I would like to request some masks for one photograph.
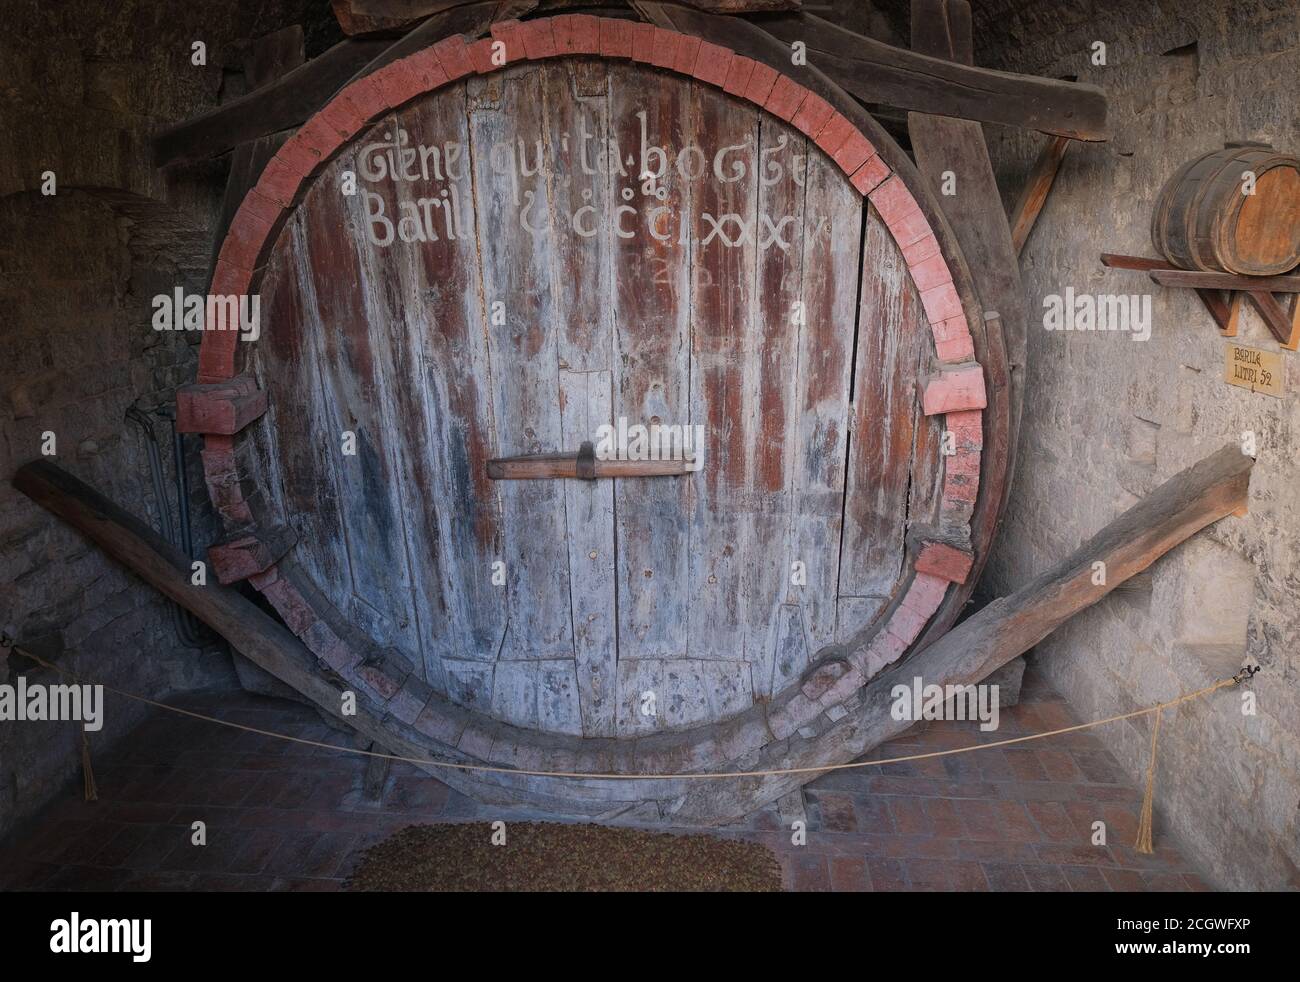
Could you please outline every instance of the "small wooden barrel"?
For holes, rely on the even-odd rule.
[[[1152,239],[1157,252],[1181,268],[1260,276],[1284,274],[1300,264],[1300,158],[1276,152],[1269,145],[1236,143],[1198,157],[1181,167],[1160,191],[1152,218]],[[1249,174],[1253,176],[1253,193],[1247,193]]]

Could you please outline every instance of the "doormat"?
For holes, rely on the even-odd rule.
[[[704,834],[673,834],[586,824],[511,822],[504,827],[505,844],[493,845],[493,829],[486,822],[409,826],[363,852],[346,888],[355,891],[439,891],[462,892],[501,891],[773,892],[781,889],[781,870],[773,852],[761,844],[720,838]]]

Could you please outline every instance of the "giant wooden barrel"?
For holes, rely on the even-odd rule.
[[[994,506],[979,495],[985,400],[982,321],[955,244],[905,156],[853,101],[807,69],[796,81],[780,44],[748,57],[702,39],[627,21],[577,15],[493,25],[493,39],[449,38],[347,87],[285,144],[240,208],[218,260],[212,293],[260,295],[261,338],[242,344],[229,332],[207,331],[188,404],[204,420],[206,481],[231,537],[212,555],[223,580],[249,578],[318,660],[320,673],[359,698],[401,740],[431,757],[490,769],[437,772],[456,786],[492,800],[526,800],[564,811],[698,821],[724,821],[774,796],[777,784],[758,779],[624,781],[517,775],[508,770],[663,775],[772,768],[846,757],[869,679],[903,656],[929,624],[949,623],[969,591],[971,513]],[[493,458],[574,453],[585,443],[635,427],[701,427],[703,466],[666,475],[494,481]]]
[[[1300,265],[1300,158],[1276,152],[1264,144],[1228,144],[1224,149],[1209,152],[1184,164],[1166,183],[1157,197],[1152,219],[1152,239],[1156,250],[1176,266],[1191,270],[1221,271],[1244,275],[1279,275]]]

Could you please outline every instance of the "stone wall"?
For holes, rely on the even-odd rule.
[[[1223,520],[1156,564],[1148,573],[1072,621],[1036,648],[1036,661],[1084,719],[1118,714],[1190,691],[1235,672],[1248,659],[1264,667],[1253,686],[1259,714],[1243,716],[1240,692],[1224,692],[1166,715],[1161,728],[1156,785],[1156,829],[1174,832],[1224,889],[1300,887],[1300,644],[1300,398],[1300,354],[1284,353],[1287,391],[1281,400],[1230,386],[1223,381],[1224,342],[1192,291],[1159,289],[1142,273],[1106,270],[1098,260],[1100,252],[1152,255],[1148,224],[1157,190],[1182,161],[1236,139],[1265,140],[1282,150],[1300,152],[1295,82],[1300,76],[1300,7],[1283,0],[1183,3],[1017,2],[975,2],[977,61],[984,66],[1088,81],[1107,89],[1115,135],[1110,143],[1073,145],[1021,260],[1031,313],[1024,424],[1012,501],[988,570],[994,589],[1005,592],[1038,574],[1175,472],[1251,430],[1259,444],[1248,517]],[[1051,333],[1042,326],[1045,296],[1078,293],[1152,295],[1152,336],[1143,343],[1124,333]],[[996,170],[1009,206],[1045,136],[987,128]],[[1150,746],[1149,717],[1098,730],[1134,781],[1144,781]],[[1280,349],[1253,311],[1243,311],[1239,342],[1269,350]],[[1106,43],[1106,66],[1090,63],[1094,40]]]
[[[17,467],[40,456],[46,433],[54,434],[57,463],[157,527],[160,506],[174,513],[170,428],[159,424],[167,500],[156,500],[142,431],[124,417],[129,405],[149,409],[173,400],[175,386],[193,378],[197,337],[151,330],[151,299],[176,287],[204,293],[226,166],[219,162],[163,174],[149,161],[148,138],[157,127],[196,114],[240,92],[248,40],[302,19],[306,2],[203,4],[179,2],[41,2],[3,3],[1,131],[6,134],[0,172],[0,625],[21,643],[77,673],[156,698],[187,689],[237,685],[224,644],[182,647],[165,601],[11,487]],[[80,778],[80,734],[73,723],[0,723],[0,836]],[[90,736],[92,753],[129,729],[145,710],[138,704],[109,696],[103,730]],[[197,461],[191,458],[191,497],[197,548],[210,541],[215,529]],[[0,659],[0,682],[55,682],[52,674],[15,655]],[[192,42],[207,44],[206,66],[191,64]],[[56,194],[40,193],[46,171],[54,172]]]

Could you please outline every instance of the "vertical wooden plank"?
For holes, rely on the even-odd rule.
[[[617,604],[614,544],[614,481],[564,481],[568,529],[569,566],[572,579],[572,617],[583,735],[589,736],[613,736],[616,705],[616,642]],[[609,371],[585,373],[560,371],[560,395],[564,445],[576,449],[584,440],[596,441],[598,428],[612,420],[612,375]]]
[[[253,430],[254,449],[269,488],[279,488],[286,519],[298,532],[297,561],[329,596],[341,596],[351,591],[351,577],[339,506],[338,472],[331,458],[331,442],[325,435],[338,430],[334,409],[324,401],[317,354],[321,343],[311,280],[302,278],[307,265],[299,254],[304,240],[304,209],[293,217],[282,232],[281,244],[269,260],[261,291],[264,335],[251,346],[250,366],[269,393],[266,424]]]
[[[918,385],[916,352],[922,345],[928,327],[921,304],[900,252],[878,214],[869,206],[863,253],[863,271],[854,384],[854,425],[849,448],[848,482],[840,566],[840,597],[886,597],[901,575],[904,552],[905,520],[913,450]]]
[[[835,163],[814,149],[808,165],[802,300],[807,320],[800,337],[797,407],[799,414],[791,525],[791,556],[806,563],[807,585],[792,598],[800,603],[813,651],[838,639],[836,595],[839,588],[839,559],[845,486],[845,464],[849,435],[849,395],[857,318],[857,288],[865,209],[860,195],[845,179]]]
[[[704,423],[707,448],[703,470],[691,476],[689,652],[693,658],[744,659],[747,624],[744,584],[747,551],[746,493],[758,471],[758,437],[746,405],[754,396],[746,381],[759,375],[755,362],[761,358],[754,293],[757,273],[757,176],[758,116],[755,107],[732,100],[704,86],[691,87],[691,104],[696,122],[695,135],[713,168],[697,185],[692,210],[696,234],[691,246],[691,423]]]
[[[756,697],[772,695],[780,606],[789,595],[802,592],[792,581],[792,562],[816,562],[823,558],[793,554],[791,510],[800,419],[796,406],[801,334],[807,319],[803,304],[805,189],[808,166],[806,137],[773,116],[758,116],[758,153],[755,159],[757,203],[755,228],[756,274],[752,282],[755,321],[740,365],[744,373],[746,432],[752,435],[752,468],[749,473],[743,521],[742,606],[745,616],[744,657],[753,664],[753,687]]]
[[[398,214],[412,220],[405,228],[421,230],[414,242],[394,241],[390,261],[400,274],[401,310],[395,315],[405,328],[398,386],[404,393],[401,428],[418,498],[412,502],[413,523],[421,532],[410,541],[412,557],[422,557],[415,589],[434,619],[442,612],[448,638],[434,638],[425,658],[496,659],[506,626],[506,588],[493,582],[493,564],[502,558],[501,502],[496,485],[486,477],[486,461],[497,453],[492,397],[496,382],[488,351],[485,311],[477,248],[478,218],[474,208],[466,93],[462,85],[436,99],[417,103],[400,115],[411,147],[419,149],[429,180],[401,183],[397,199]]]
[[[689,423],[689,338],[690,226],[690,185],[676,172],[675,154],[694,133],[693,117],[685,95],[690,85],[629,65],[610,65],[609,120],[623,160],[633,154],[635,173],[664,171],[649,196],[633,176],[617,182],[617,201],[623,202],[623,187],[633,187],[634,217],[622,212],[621,221],[639,231],[635,239],[616,236],[612,243],[615,343],[614,416],[637,425]],[[687,652],[687,606],[691,597],[688,575],[688,481],[676,479],[616,481],[615,500],[618,558],[618,640],[620,660],[683,656]],[[620,670],[620,735],[645,721],[628,719],[623,684],[626,674]]]
[[[617,154],[610,154],[608,128],[608,77],[606,63],[588,60],[545,63],[542,71],[548,127],[545,133],[553,154],[554,167],[549,183],[552,229],[557,276],[557,344],[559,367],[581,372],[608,371],[612,366],[612,311],[608,301],[611,278],[610,242],[614,235],[614,185],[624,167]]]
[[[483,295],[488,317],[488,350],[494,376],[493,405],[499,453],[513,455],[560,451],[561,429],[557,393],[557,325],[565,314],[557,305],[556,284],[560,276],[549,218],[548,186],[554,165],[540,69],[533,66],[469,80],[472,157]],[[507,588],[508,626],[501,659],[573,657],[564,492],[561,483],[549,481],[504,482],[501,489]]]
[[[380,644],[397,646],[420,661],[420,643],[414,624],[405,537],[403,506],[406,495],[394,458],[394,417],[387,368],[391,363],[391,335],[369,328],[381,316],[378,295],[389,287],[382,268],[377,267],[361,230],[365,219],[360,195],[348,197],[336,186],[322,184],[314,188],[311,221],[305,224],[299,255],[305,265],[299,277],[313,284],[314,321],[307,329],[320,340],[321,383],[325,399],[334,412],[314,438],[330,443],[330,464],[339,473],[341,530],[347,544],[353,589],[342,606],[343,612]],[[345,453],[344,432],[354,434],[348,445],[356,453]]]

